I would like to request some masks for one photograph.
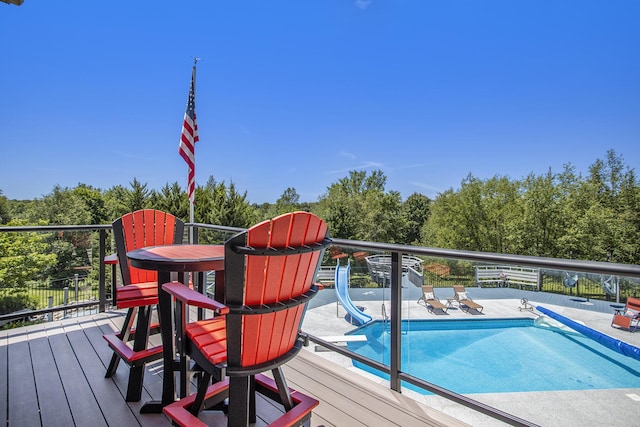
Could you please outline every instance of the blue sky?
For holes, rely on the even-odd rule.
[[[55,185],[74,187],[80,182],[104,189],[138,180],[155,189],[176,181],[186,187],[187,166],[177,152],[194,56],[198,58],[196,105],[200,136],[196,149],[196,182],[203,185],[209,177],[235,184],[253,203],[274,202],[287,187],[294,187],[304,201],[315,201],[332,184],[352,170],[382,170],[387,177],[387,189],[400,191],[404,199],[416,191],[432,197],[450,188],[457,189],[469,172],[482,180],[497,175],[520,179],[531,173],[559,172],[569,162],[581,173],[588,174],[588,166],[612,148],[635,170],[640,162],[640,1],[538,0],[431,1],[427,0],[205,0],[117,2],[26,0],[21,7],[0,4],[0,55],[3,70],[0,84],[0,189],[9,199],[30,199],[49,194]]]

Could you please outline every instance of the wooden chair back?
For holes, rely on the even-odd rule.
[[[235,236],[225,243],[225,303],[230,310],[227,316],[227,369],[230,373],[235,369],[245,372],[247,367],[260,366],[260,370],[279,365],[294,356],[301,347],[298,335],[306,304],[316,293],[318,288],[312,283],[324,248],[330,243],[326,223],[316,216],[307,212],[293,212],[262,222]]]
[[[124,215],[113,222],[113,230],[119,264],[124,285],[157,281],[157,272],[135,268],[130,266],[126,253],[129,251],[148,246],[183,243],[184,223],[173,215],[158,210],[148,209],[143,209]]]

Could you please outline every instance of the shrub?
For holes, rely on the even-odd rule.
[[[0,296],[0,315],[7,314],[17,311],[25,309],[30,309],[32,310],[37,308],[38,302],[36,298],[23,293],[11,295],[6,295]]]

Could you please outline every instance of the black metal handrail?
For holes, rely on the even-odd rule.
[[[578,271],[600,274],[640,278],[640,265],[539,257],[446,249],[342,239],[333,239],[333,245],[344,247],[389,253],[391,257],[391,310],[389,318],[391,330],[391,353],[389,366],[380,363],[364,357],[313,335],[308,335],[309,340],[332,351],[367,365],[390,376],[390,388],[401,393],[401,382],[404,381],[502,421],[517,426],[530,426],[534,424],[470,398],[453,392],[403,372],[401,362],[401,347],[402,255],[406,254],[499,264],[505,264],[557,270]],[[106,231],[111,229],[111,225],[50,225],[46,226],[32,226],[0,227],[0,232],[100,231],[100,259],[104,259],[106,244]],[[193,230],[193,243],[198,243],[198,229],[207,229],[231,233],[244,232],[244,228],[232,227],[198,223],[187,223],[186,226]],[[25,316],[91,305],[96,304],[89,302],[0,316],[0,320],[20,318]],[[100,311],[105,311],[107,304],[105,282],[105,265],[101,261],[99,276],[100,297],[98,302]]]
[[[390,376],[390,388],[401,393],[401,381],[404,381],[514,426],[531,426],[535,424],[478,401],[443,388],[406,373],[402,371],[401,358],[402,351],[401,344],[402,258],[403,254],[419,255],[468,261],[469,260],[493,263],[566,270],[634,277],[640,277],[640,266],[636,265],[537,257],[435,248],[340,239],[333,239],[333,244],[337,246],[391,253],[391,305],[390,320],[390,362],[388,366],[369,359],[312,335],[308,335],[309,340],[330,350],[365,364]]]
[[[74,308],[84,308],[97,305],[100,312],[104,312],[109,302],[106,297],[106,270],[104,262],[99,262],[99,294],[98,301],[92,301],[80,303],[69,304],[43,309],[28,311],[20,313],[13,313],[0,315],[0,320],[13,320],[23,318],[27,316],[37,315],[67,310]],[[48,232],[71,231],[99,231],[99,259],[103,260],[106,254],[106,232],[112,228],[111,224],[106,225],[54,225],[32,226],[4,226],[0,227],[0,232]]]

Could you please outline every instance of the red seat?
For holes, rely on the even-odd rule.
[[[114,352],[105,377],[110,377],[115,374],[120,360],[124,361],[130,368],[126,399],[128,401],[140,401],[142,392],[145,363],[162,358],[162,345],[148,348],[148,338],[151,333],[158,332],[158,324],[150,325],[152,308],[158,304],[157,272],[130,267],[126,254],[128,251],[147,246],[181,243],[183,238],[184,223],[173,215],[158,210],[146,209],[124,215],[112,223],[117,256],[105,257],[105,263],[114,265],[113,272],[112,290],[114,305],[119,309],[128,309],[121,332],[103,335]],[[123,285],[118,288],[115,278],[115,266],[116,262],[120,267]]]
[[[255,421],[255,391],[283,405],[285,412],[273,425],[298,425],[309,420],[318,401],[288,388],[280,366],[296,355],[306,340],[299,328],[308,302],[320,288],[312,283],[323,249],[330,243],[326,224],[315,215],[305,212],[294,212],[263,222],[229,239],[225,244],[225,307],[176,282],[164,284],[162,288],[175,297],[178,308],[176,312],[182,314],[176,325],[182,347],[178,351],[195,362],[195,369],[202,371],[197,392],[165,407],[164,412],[176,425],[203,425],[197,417],[204,407],[220,403],[228,396],[228,426],[246,426]],[[186,322],[184,304],[215,310],[226,315],[191,323]],[[274,381],[259,374],[272,371]],[[209,386],[212,377],[215,383]]]
[[[613,317],[611,325],[612,327],[614,326],[634,332],[640,321],[640,299],[631,297],[628,297],[624,310],[617,310]]]

